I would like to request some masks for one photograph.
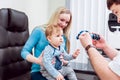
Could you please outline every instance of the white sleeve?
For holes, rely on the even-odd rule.
[[[109,67],[113,72],[119,76],[120,76],[120,53],[118,53],[113,59],[111,62],[110,60]]]

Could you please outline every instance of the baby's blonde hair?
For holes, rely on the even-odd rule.
[[[45,31],[45,33],[46,37],[51,36],[52,36],[53,32],[58,33],[63,29],[58,26],[53,24],[50,25],[48,25]]]

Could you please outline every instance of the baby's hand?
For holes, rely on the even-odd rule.
[[[67,65],[69,61],[62,59],[61,60],[63,64],[61,65]]]
[[[73,58],[76,58],[80,53],[80,49],[78,49],[73,53],[72,57],[73,55]]]
[[[63,55],[61,53],[60,57],[59,57],[62,62],[62,65],[67,65],[68,63],[68,61],[64,59]]]
[[[56,80],[64,80],[64,78],[60,73],[56,78]]]

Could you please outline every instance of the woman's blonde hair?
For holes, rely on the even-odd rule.
[[[66,26],[63,30],[63,32],[66,38],[66,47],[68,52],[70,52],[70,40],[69,39],[70,35],[70,31],[72,19],[72,15],[69,9],[68,9],[64,7],[60,7],[58,8],[57,8],[55,12],[50,18],[50,19],[47,24],[49,25],[50,24],[57,24],[59,16],[61,15],[59,14],[65,14],[63,13],[68,14],[70,14],[70,20],[67,26],[67,28]]]

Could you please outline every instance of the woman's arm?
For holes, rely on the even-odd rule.
[[[31,54],[32,52],[33,47],[35,47],[35,46],[38,42],[40,38],[40,33],[41,35],[40,27],[39,29],[38,27],[34,29],[28,39],[23,48],[21,52],[21,56],[28,61],[34,63],[38,63],[36,64],[40,63],[40,60],[39,59],[35,57]]]
[[[42,65],[42,61],[41,58],[37,58],[30,54],[29,53],[26,57],[26,60],[30,62]]]

